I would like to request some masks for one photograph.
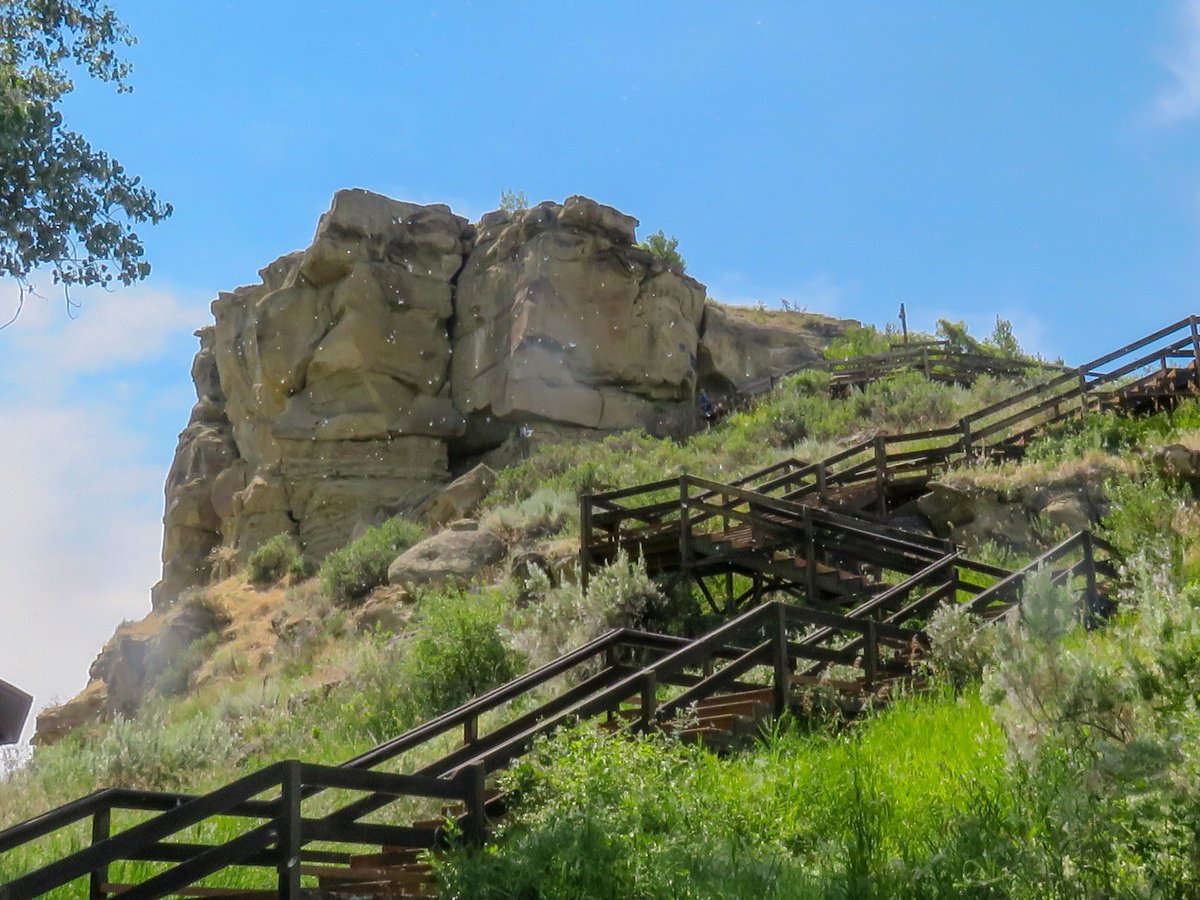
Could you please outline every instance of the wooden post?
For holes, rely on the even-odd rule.
[[[690,526],[689,491],[688,475],[684,474],[679,477],[679,492],[680,496],[679,511],[680,521],[679,544],[680,573],[679,586],[680,593],[679,598],[681,603],[686,604],[688,595],[692,591],[691,558],[692,554]]]
[[[680,501],[679,505],[680,517],[679,552],[682,570],[688,571],[691,557],[689,491],[688,475],[680,475],[679,482],[679,489]]]
[[[642,731],[649,731],[653,726],[657,710],[657,677],[654,671],[649,670],[644,674],[641,695],[641,715],[640,726]]]
[[[828,491],[826,466],[824,461],[817,462],[816,477],[818,496],[823,505],[828,505],[829,496]]]
[[[774,713],[776,717],[782,716],[787,709],[791,676],[787,644],[787,624],[785,604],[777,601],[774,619],[773,656],[774,679],[773,684]]]
[[[899,309],[899,317],[902,327],[903,343],[906,347],[909,342],[909,336],[905,306],[905,304],[901,301]]]
[[[817,606],[816,564],[815,549],[815,533],[813,524],[811,507],[805,506],[803,510],[803,526],[805,538],[805,585],[808,605]]]
[[[478,715],[472,715],[463,721],[463,742],[464,746],[470,745],[476,741],[478,737]]]
[[[962,433],[961,442],[962,451],[964,455],[969,456],[972,451],[972,437],[970,420],[964,416],[960,421],[960,428]]]
[[[299,900],[301,888],[301,873],[300,858],[302,842],[301,802],[302,798],[301,765],[298,761],[293,760],[286,763],[282,780],[279,813],[277,820],[277,851],[278,897],[282,900]]]
[[[1190,329],[1192,338],[1194,359],[1193,366],[1193,379],[1198,387],[1200,387],[1200,330],[1198,326],[1196,315],[1189,316],[1190,322]]]
[[[105,807],[93,814],[92,825],[91,842],[93,846],[111,837],[111,807]],[[109,870],[107,865],[91,871],[89,878],[89,900],[106,900],[109,894],[102,888],[109,881]]]
[[[876,627],[876,622],[869,618],[865,623],[866,629],[864,637],[864,652],[863,656],[864,666],[865,686],[868,691],[872,690],[877,680],[878,664],[878,651]]]
[[[877,435],[874,439],[874,450],[876,475],[877,503],[880,514],[886,515],[888,507],[886,490],[887,482],[887,457],[885,440],[882,435]]]
[[[1098,621],[1099,599],[1097,588],[1094,541],[1090,531],[1083,531],[1082,536],[1082,544],[1085,580],[1086,585],[1085,589],[1083,625],[1089,630],[1095,628]]]
[[[487,829],[486,798],[486,768],[483,762],[473,762],[463,769],[465,807],[469,811],[463,834],[472,846],[482,846],[486,839]]]
[[[580,542],[580,563],[581,571],[580,578],[582,591],[586,594],[590,579],[592,532],[592,501],[590,495],[585,495],[580,498],[581,533]]]

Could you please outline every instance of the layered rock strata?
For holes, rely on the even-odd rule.
[[[696,426],[696,386],[719,392],[816,357],[829,335],[754,324],[707,302],[704,286],[635,243],[637,220],[583,197],[485,216],[474,226],[444,206],[404,203],[358,189],[337,193],[309,248],[282,257],[261,270],[261,283],[221,293],[212,306],[215,322],[197,332],[201,345],[192,370],[198,397],[167,480],[162,580],[153,591],[154,608],[167,607],[186,588],[224,574],[267,539],[281,532],[293,534],[313,562],[387,515],[412,510],[460,472],[485,459],[502,461],[529,439],[607,433],[636,426],[658,434],[681,435]],[[819,320],[833,335],[844,323]]]

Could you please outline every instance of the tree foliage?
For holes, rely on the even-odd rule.
[[[0,0],[0,274],[22,281],[38,266],[50,265],[56,282],[66,285],[107,285],[115,281],[128,285],[149,275],[150,265],[143,260],[143,244],[132,226],[141,222],[157,223],[171,214],[171,208],[105,152],[94,149],[84,137],[66,127],[58,106],[74,86],[72,72],[81,70],[123,93],[130,91],[130,66],[119,53],[136,40],[102,0]]]

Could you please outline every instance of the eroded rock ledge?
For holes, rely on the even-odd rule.
[[[637,427],[658,434],[682,435],[695,426],[697,385],[719,392],[814,358],[845,323],[816,317],[807,332],[751,322],[706,301],[706,287],[635,244],[636,219],[581,196],[512,213],[495,211],[473,226],[445,206],[404,203],[359,189],[337,193],[309,248],[282,257],[261,270],[261,283],[221,293],[212,306],[215,323],[199,330],[200,349],[192,369],[198,398],[167,478],[163,577],[152,593],[156,610],[170,605],[184,589],[224,575],[265,540],[283,531],[296,535],[307,556],[317,561],[366,525],[414,508],[455,474],[482,460],[501,464],[513,456],[516,435],[602,434]]]

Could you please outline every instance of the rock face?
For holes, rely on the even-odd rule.
[[[1010,486],[1001,491],[958,482],[952,476],[932,483],[929,492],[917,501],[917,507],[935,533],[969,549],[988,543],[1031,555],[1062,538],[1095,525],[1108,509],[1103,487],[1107,471],[1086,469],[1060,477],[1051,477],[1042,482]]]
[[[561,205],[544,203],[511,217],[502,212],[483,217],[474,248],[458,281],[452,381],[455,403],[468,415],[542,419],[595,429],[642,427],[661,432],[686,424],[691,413],[696,379],[696,357],[706,289],[633,243],[637,220],[578,196]]]
[[[705,302],[705,287],[635,243],[637,220],[581,196],[512,213],[495,211],[473,226],[444,206],[404,203],[357,189],[337,193],[309,248],[282,257],[261,270],[261,283],[221,293],[212,306],[215,322],[197,332],[201,345],[192,370],[198,398],[167,478],[162,580],[153,591],[155,609],[166,608],[186,589],[227,571],[276,533],[292,533],[312,563],[349,540],[355,530],[416,507],[481,458],[506,459],[524,450],[531,432],[541,439],[603,434],[634,427],[677,436],[695,427],[697,381],[732,386],[815,357],[829,337],[760,327]]]
[[[131,715],[162,676],[178,663],[185,651],[199,640],[222,629],[228,622],[220,610],[204,602],[179,603],[169,610],[155,612],[139,623],[124,623],[105,645],[89,669],[89,684],[83,692],[68,702],[42,711],[37,718],[35,744],[50,745],[81,724],[109,718],[116,714]]]

